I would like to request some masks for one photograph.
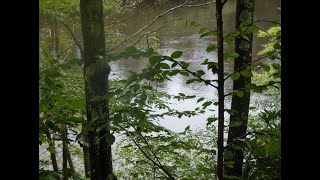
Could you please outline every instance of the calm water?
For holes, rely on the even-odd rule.
[[[205,5],[207,6],[192,8],[182,8],[174,11],[161,18],[146,31],[154,30],[165,24],[169,24],[158,31],[155,36],[159,40],[160,44],[158,51],[165,55],[169,55],[173,52],[178,50],[184,52],[182,57],[178,60],[183,60],[191,63],[189,69],[193,71],[200,70],[207,72],[206,66],[200,65],[203,60],[207,58],[212,61],[217,61],[217,56],[216,52],[207,53],[206,48],[209,44],[216,43],[215,37],[205,38],[199,38],[198,29],[186,26],[186,20],[194,21],[211,30],[216,29],[215,14],[215,5]],[[180,92],[191,95],[217,100],[217,92],[212,86],[206,86],[202,83],[184,84],[188,77],[178,75],[171,78],[173,81],[167,81],[157,88],[172,95],[176,95]],[[137,14],[127,22],[123,28],[119,27],[122,33],[129,35],[134,33],[143,27],[155,17],[176,5],[164,6],[158,6],[150,6],[143,11]],[[186,126],[190,125],[192,129],[205,127],[206,119],[210,116],[218,112],[210,112],[190,118],[184,117],[180,118],[166,117],[160,121],[160,124],[174,131],[183,131]],[[255,20],[261,19],[266,20],[279,20],[280,16],[280,11],[276,8],[280,6],[280,1],[276,0],[257,0],[255,6]],[[124,76],[128,76],[130,71],[134,71],[139,72],[140,69],[145,66],[146,61],[130,59],[112,63],[111,65],[112,69],[111,79],[120,75]],[[224,23],[224,30],[231,33],[234,29],[235,19],[235,1],[228,1],[224,9],[223,19]],[[197,99],[180,102],[173,100],[170,101],[172,107],[182,111],[185,110],[191,110],[201,105],[204,101],[198,105],[196,103]],[[268,41],[260,39],[254,39],[253,52],[254,57],[261,49],[261,44]],[[231,72],[234,64],[230,61],[225,63],[225,71]],[[233,89],[230,81],[227,81],[225,87],[225,92],[229,92]],[[218,79],[209,73],[202,77],[205,79]],[[258,25],[265,29],[271,25],[267,23],[259,23]],[[228,45],[224,51],[232,51],[233,47]],[[122,17],[118,17],[117,20],[126,19],[127,14]],[[147,47],[146,38],[142,38],[142,43],[143,41]],[[216,106],[209,106],[209,108],[217,110]],[[227,107],[231,99],[227,99]],[[176,21],[181,18],[183,20]]]

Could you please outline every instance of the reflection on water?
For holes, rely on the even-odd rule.
[[[183,56],[178,60],[183,60],[191,63],[188,69],[195,71],[200,69],[207,72],[206,66],[200,65],[203,60],[207,58],[211,61],[217,61],[217,56],[216,52],[206,53],[206,47],[210,44],[216,44],[216,40],[212,37],[202,39],[198,33],[198,29],[186,26],[186,20],[194,21],[211,30],[215,29],[215,5],[208,5],[203,7],[193,8],[184,8],[178,9],[166,15],[149,28],[154,29],[164,24],[170,24],[170,26],[166,26],[158,31],[156,36],[160,42],[160,46],[158,52],[165,55],[169,55],[176,50],[183,51]],[[190,95],[195,95],[213,100],[217,100],[217,92],[212,86],[207,86],[201,83],[184,84],[188,77],[180,75],[176,75],[159,87],[157,88],[175,96],[180,92]],[[130,20],[122,30],[122,33],[129,35],[134,33],[141,28],[156,16],[170,8],[176,5],[170,6],[151,6]],[[172,117],[165,117],[160,123],[164,126],[175,131],[183,131],[188,124],[193,128],[203,128],[206,123],[206,118],[213,114],[217,115],[217,112],[210,112],[197,116],[191,118],[183,117],[181,119]],[[280,1],[276,0],[269,0],[265,1],[261,0],[256,2],[255,7],[255,15],[254,19],[275,20],[279,19],[280,13],[277,9],[280,5]],[[121,75],[128,76],[130,71],[139,72],[145,65],[146,60],[138,60],[130,59],[111,63],[113,73],[111,78]],[[228,1],[224,9],[224,30],[231,33],[234,29],[235,17],[235,1]],[[175,100],[170,100],[171,106],[179,110],[191,110],[203,103],[196,104],[198,98],[187,100],[183,102]],[[257,54],[261,49],[261,44],[267,41],[263,39],[254,39],[253,51],[253,55]],[[233,68],[233,62],[227,61],[225,65],[225,71],[231,72]],[[232,89],[231,81],[227,81],[225,87],[225,92],[230,92]],[[204,79],[217,79],[217,76],[213,76],[211,72],[203,76]],[[263,23],[259,23],[259,27],[266,28],[271,24]],[[233,46],[227,46],[225,51],[233,51]],[[217,107],[209,106],[209,108],[217,110]],[[231,100],[227,98],[227,107]],[[185,18],[179,21],[175,21],[181,18]]]

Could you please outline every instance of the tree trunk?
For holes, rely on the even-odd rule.
[[[104,21],[102,0],[80,0],[80,6],[83,42],[84,73],[85,81],[85,86],[87,117],[87,122],[92,124],[88,128],[88,138],[90,162],[90,172],[92,180],[104,180],[115,179],[112,170],[112,166],[111,145],[107,143],[105,137],[110,135],[110,127],[108,107],[108,103],[105,99],[99,100],[94,100],[95,97],[104,96],[107,94],[108,88],[108,76],[111,70],[109,65],[98,57],[100,56],[104,56],[105,52]],[[97,127],[102,124],[107,125],[107,127],[98,133],[96,131]]]
[[[68,136],[68,130],[66,125],[65,124],[65,129],[64,133],[65,141],[66,141],[65,150],[67,158],[68,164],[69,162],[70,171],[73,173],[75,173],[74,165],[73,163],[71,154],[68,145],[69,147],[68,142],[68,138],[67,140]]]
[[[89,148],[84,143],[83,147],[84,163],[85,176],[86,178],[90,178],[90,175],[89,175],[91,164],[90,166],[90,161]],[[84,122],[82,124],[82,129],[83,137],[85,142],[88,143],[88,137],[87,128],[87,124],[88,123]]]
[[[245,91],[243,97],[241,97],[234,95],[232,97],[231,109],[236,111],[234,114],[230,115],[230,124],[236,121],[240,121],[243,123],[237,127],[229,127],[228,138],[228,144],[232,142],[239,137],[245,134],[247,130],[248,116],[249,110],[250,96],[250,92]],[[237,37],[235,41],[235,52],[239,54],[239,57],[235,59],[234,64],[234,71],[247,64],[251,62],[252,56],[252,40],[253,36],[249,28],[243,33],[250,39],[248,40],[241,36]],[[226,150],[225,157],[225,161],[234,161],[233,168],[225,167],[225,173],[230,176],[234,176],[241,177],[242,173],[243,159],[244,157],[242,147],[243,144],[241,140],[233,144],[241,147],[241,149],[235,149],[231,147]],[[237,0],[236,13],[236,29],[239,28],[241,23],[248,24],[253,23],[254,0]],[[244,89],[247,84],[251,82],[251,77],[240,76],[238,80],[234,81],[233,87],[233,91]]]
[[[56,157],[56,154],[52,153],[50,153],[51,160],[53,168],[54,171],[57,172],[59,171],[58,165]],[[51,137],[51,135],[49,131],[49,129],[45,129],[45,133],[48,139],[53,143],[52,145],[54,146],[54,143]]]
[[[62,134],[63,149],[62,148],[63,154],[63,172],[66,173],[67,169],[67,162],[68,164],[67,160],[68,162],[67,155],[67,134],[65,132],[66,130],[65,125],[62,130],[61,136]],[[68,180],[67,176],[65,175],[64,174],[63,180]]]
[[[59,33],[58,22],[56,17],[54,17],[54,45],[55,43],[54,49],[56,54],[59,54]]]
[[[218,52],[218,143],[217,141],[218,146],[218,150],[217,175],[219,180],[223,180],[223,156],[224,150],[223,146],[224,142],[224,75],[223,44],[223,29],[222,12],[222,8],[223,6],[221,0],[216,0],[216,8],[217,30]]]

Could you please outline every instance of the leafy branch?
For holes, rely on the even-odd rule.
[[[254,21],[238,28],[234,31],[226,35],[223,39],[225,39],[231,35],[235,32],[236,32],[244,27],[250,26],[254,24],[255,23],[262,22],[266,22],[276,24],[281,25],[281,23],[275,21],[263,20],[257,20],[255,21]]]
[[[248,63],[242,66],[230,74],[226,77],[224,78],[224,82],[226,80],[230,77],[237,72],[238,72],[249,65],[260,60],[269,57],[267,56],[263,56],[259,58],[250,62],[251,63]]]
[[[198,79],[206,84],[211,86],[217,89],[218,87],[210,83],[209,80],[206,80],[202,78],[199,76],[194,75],[197,73],[191,71],[184,66],[179,62],[173,59],[174,58],[169,58],[164,56],[163,55],[162,60],[168,60],[172,62],[177,63],[177,65],[178,65],[183,69],[187,71],[187,72],[191,74]]]

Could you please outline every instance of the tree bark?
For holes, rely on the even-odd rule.
[[[108,64],[100,59],[99,56],[104,56],[105,52],[104,21],[102,0],[80,0],[80,8],[82,29],[83,41],[83,49],[85,86],[87,117],[88,123],[92,122],[88,128],[88,138],[90,162],[90,174],[92,180],[104,180],[115,179],[112,170],[112,166],[111,145],[107,143],[105,137],[110,134],[110,127],[108,107],[108,103],[105,99],[99,100],[94,100],[95,97],[104,96],[107,94],[108,88],[108,77],[111,70]],[[108,126],[97,134],[96,130],[98,126],[103,124]]]
[[[71,154],[69,148],[68,141],[67,137],[68,139],[68,130],[66,125],[65,124],[64,135],[66,144],[65,145],[65,150],[67,158],[68,163],[70,168],[70,171],[73,173],[75,173],[74,165],[73,163]]]
[[[230,124],[236,121],[240,121],[243,123],[237,127],[229,127],[228,138],[227,142],[230,143],[239,137],[245,134],[247,130],[248,116],[249,110],[250,96],[250,92],[245,91],[243,97],[241,97],[234,95],[232,97],[231,109],[236,111],[234,114],[230,115]],[[250,39],[248,40],[241,36],[237,37],[235,41],[235,52],[239,54],[239,57],[235,59],[234,64],[234,69],[235,71],[239,68],[251,62],[252,56],[252,42],[253,36],[251,31],[248,28],[244,34]],[[225,161],[234,161],[233,168],[225,167],[225,174],[230,176],[234,176],[241,177],[242,175],[243,158],[244,158],[242,147],[243,145],[242,141],[239,141],[233,144],[240,146],[242,149],[233,149],[232,146],[226,150],[225,157]],[[236,11],[236,29],[238,29],[241,23],[248,24],[253,22],[254,0],[237,0]],[[233,83],[233,91],[244,89],[247,84],[251,83],[251,77],[245,77],[241,75],[240,78]]]
[[[222,10],[223,6],[221,0],[216,0],[216,11],[217,27],[218,59],[218,140],[217,145],[218,143],[218,150],[217,175],[219,180],[223,180],[223,156],[224,150],[223,146],[224,142],[224,75],[223,44],[223,27],[222,14]]]

